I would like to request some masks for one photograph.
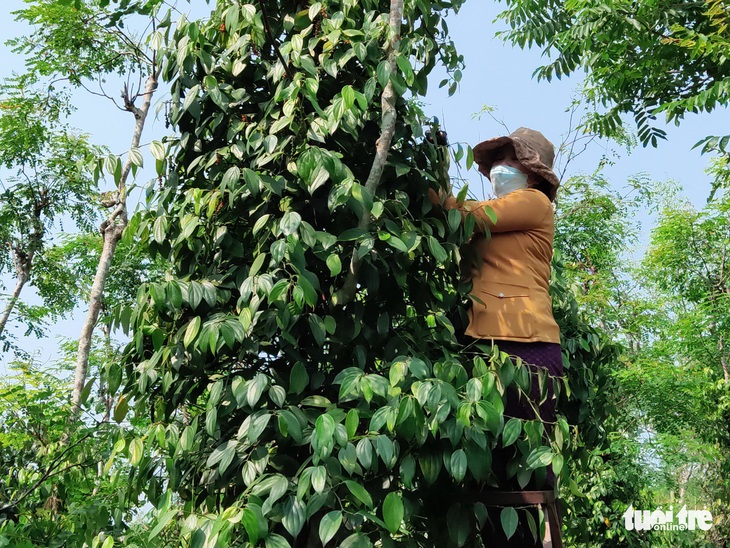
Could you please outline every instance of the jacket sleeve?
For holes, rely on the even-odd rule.
[[[492,233],[531,230],[544,224],[546,216],[553,213],[549,199],[541,191],[534,189],[526,189],[513,192],[501,198],[491,200],[479,201],[469,200],[460,205],[454,196],[447,197],[444,203],[444,209],[457,209],[461,214],[463,220],[471,212],[477,219],[475,231],[483,232],[485,227]],[[492,222],[484,207],[490,207],[496,218],[496,222]]]

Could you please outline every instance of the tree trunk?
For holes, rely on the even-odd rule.
[[[376,144],[376,153],[365,187],[374,197],[380,184],[395,131],[397,117],[396,106],[397,97],[390,79],[384,89],[381,96],[381,132]],[[403,17],[404,0],[391,0],[390,7],[390,19],[389,40],[387,58],[392,74],[397,70],[396,59],[400,42],[400,35]],[[360,267],[360,260],[357,248],[353,251],[348,274],[342,288],[333,295],[332,304],[344,306],[354,298],[357,288],[357,277]],[[359,228],[368,228],[370,224],[370,213],[365,210],[360,217]]]
[[[730,372],[727,357],[724,351],[723,337],[721,336],[718,341],[718,348],[720,355],[721,366],[722,366],[724,378],[725,383],[730,383]]]
[[[19,277],[14,290],[0,318],[0,336],[3,333],[7,322],[14,307],[19,299],[20,294],[24,286],[28,279],[28,276],[24,275]]]
[[[101,309],[104,289],[116,247],[128,222],[126,204],[126,182],[132,166],[131,158],[127,158],[118,185],[119,203],[111,215],[102,223],[100,230],[103,236],[103,248],[90,294],[89,309],[80,335],[78,349],[71,409],[69,418],[72,423],[79,418],[82,391],[85,386],[93,334]],[[127,110],[134,114],[136,121],[130,149],[138,148],[153,95],[157,87],[157,68],[153,67],[145,85],[143,104],[138,108],[133,104],[134,98],[125,97],[125,105]]]
[[[15,270],[17,278],[16,286],[0,319],[0,336],[2,335],[11,314],[18,301],[23,288],[29,279],[35,251],[39,246],[43,236],[43,230],[41,228],[36,230],[29,236],[27,246],[11,246],[11,251]],[[35,208],[36,219],[40,225],[40,215],[42,208]]]

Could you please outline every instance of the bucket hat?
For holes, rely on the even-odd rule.
[[[560,182],[557,176],[552,169],[555,154],[553,144],[538,131],[532,129],[521,127],[508,136],[498,137],[483,141],[474,147],[474,160],[484,172],[488,173],[494,161],[494,157],[497,151],[504,146],[510,144],[514,147],[516,159],[528,170],[546,182],[548,186],[546,193],[551,201],[554,201]]]

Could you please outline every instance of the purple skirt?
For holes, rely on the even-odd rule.
[[[551,377],[563,377],[563,367],[561,347],[558,343],[537,342],[528,343],[500,340],[493,341],[500,350],[512,356],[518,357],[529,366],[532,371],[537,372],[537,367],[546,370]],[[508,416],[531,420],[537,418],[531,405],[523,399],[520,399],[514,390],[508,390],[504,414]],[[539,407],[540,417],[545,422],[554,423],[556,419],[556,404],[552,382],[548,382],[548,396],[545,402]],[[537,375],[532,375],[532,384],[530,398],[533,402],[538,402],[540,398],[540,389]]]

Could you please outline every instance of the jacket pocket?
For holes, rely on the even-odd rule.
[[[488,282],[477,289],[476,295],[484,304],[475,302],[472,309],[474,330],[481,336],[491,338],[509,337],[521,339],[535,336],[534,304],[530,297],[531,292],[529,287],[520,285],[494,282]]]

